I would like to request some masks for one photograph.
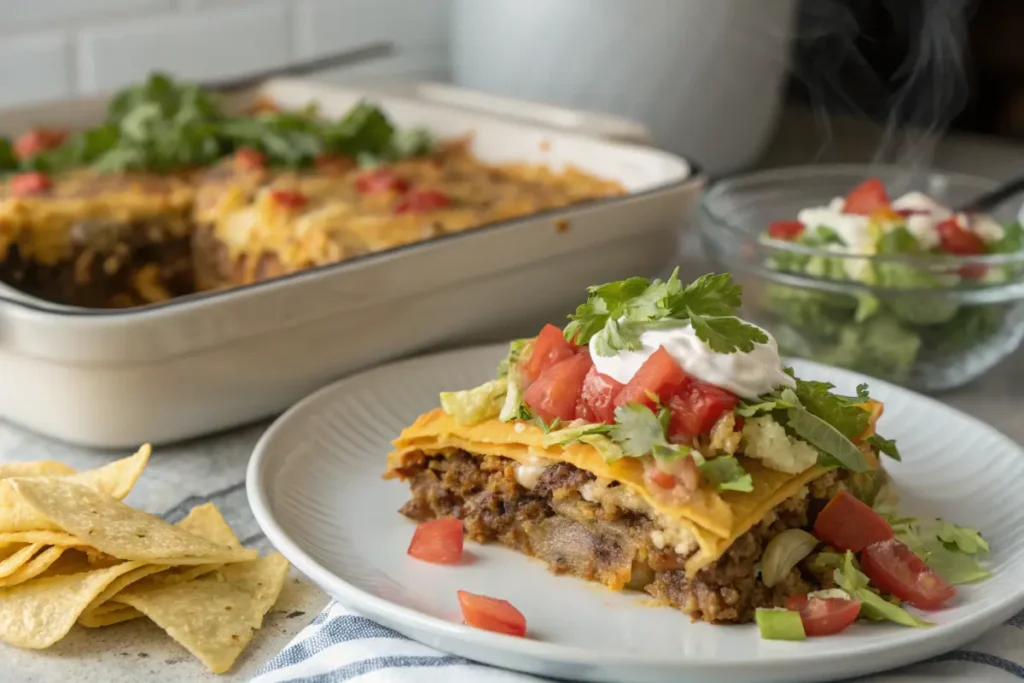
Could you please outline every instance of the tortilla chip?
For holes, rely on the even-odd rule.
[[[74,624],[79,615],[109,584],[120,576],[137,568],[142,563],[126,562],[116,566],[92,571],[38,578],[12,587],[0,589],[0,640],[19,647],[37,649],[48,647],[65,636]]]
[[[41,544],[28,544],[15,549],[0,561],[0,578],[8,577],[30,561],[44,546]]]
[[[30,462],[17,462],[0,464],[0,479],[15,477],[38,476],[63,476],[75,474],[76,470],[68,465],[55,461],[32,461]]]
[[[139,618],[146,616],[134,608],[117,604],[114,604],[112,609],[104,610],[102,608],[91,613],[83,613],[78,620],[78,624],[90,628],[99,628],[108,626]]]
[[[275,553],[267,557],[223,567],[217,574],[201,578],[189,583],[155,587],[133,586],[117,596],[116,601],[133,607],[144,614],[199,659],[214,673],[223,673],[229,670],[249,642],[278,597],[288,572],[288,562],[279,554]]]
[[[103,492],[119,500],[127,495],[140,475],[150,456],[151,448],[147,443],[133,455],[97,469],[61,477],[62,480],[74,482]],[[25,501],[11,486],[12,479],[0,479],[0,533],[45,530],[60,530],[57,526],[49,521]]]
[[[38,576],[49,569],[61,556],[67,548],[58,546],[53,546],[44,550],[14,572],[7,576],[0,579],[0,587],[8,587],[22,583]]]
[[[5,546],[10,544],[33,543],[69,547],[80,547],[84,545],[77,537],[62,531],[20,531],[22,532],[0,533],[0,546]]]
[[[147,577],[151,577],[150,581],[165,585],[193,580],[197,577],[215,570],[224,565],[213,563],[178,569],[172,569],[167,565],[147,565],[120,576],[107,587],[87,608],[79,618],[81,624],[94,627],[117,623],[126,619],[111,622],[104,620],[112,610],[123,611],[131,609],[119,604],[107,605],[108,601],[128,586]],[[189,514],[176,525],[196,535],[219,544],[235,548],[241,548],[239,541],[224,518],[211,502],[192,508]]]
[[[217,544],[168,523],[160,518],[133,508],[106,494],[66,478],[24,478],[7,480],[21,498],[47,520],[101,552],[119,559],[178,565],[238,562],[252,559],[258,556],[256,552]]]

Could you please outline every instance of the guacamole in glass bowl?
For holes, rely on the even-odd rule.
[[[730,269],[745,288],[745,316],[772,332],[784,353],[852,369],[922,390],[941,390],[958,386],[980,375],[1017,348],[1024,333],[1024,232],[1012,205],[992,215],[960,215],[949,208],[995,186],[993,181],[962,175],[889,166],[840,165],[799,167],[760,172],[721,181],[708,190],[701,205],[700,228],[705,250],[718,267]]]

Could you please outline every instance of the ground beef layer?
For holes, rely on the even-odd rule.
[[[563,462],[546,467],[534,488],[526,489],[516,481],[514,460],[491,456],[479,458],[460,451],[424,457],[397,473],[410,482],[412,496],[400,511],[417,522],[452,515],[463,520],[467,537],[480,543],[496,542],[545,561],[554,573],[567,573],[617,589],[640,589],[700,620],[719,623],[751,622],[757,607],[781,606],[787,596],[833,586],[829,574],[812,571],[813,555],[791,571],[784,581],[770,588],[761,581],[757,565],[767,543],[780,532],[792,528],[808,528],[820,509],[845,484],[840,471],[829,472],[810,484],[806,495],[788,499],[734,543],[720,559],[688,577],[682,566],[693,551],[681,555],[670,547],[657,548],[651,533],[660,530],[647,515],[605,503],[590,503],[582,497],[579,487],[595,479],[593,475]]]

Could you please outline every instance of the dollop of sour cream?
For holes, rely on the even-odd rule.
[[[647,330],[640,335],[641,348],[634,351],[623,350],[613,356],[601,356],[596,353],[593,337],[590,343],[591,356],[597,371],[610,377],[621,383],[628,383],[647,359],[662,346],[686,373],[708,383],[724,388],[745,399],[753,400],[780,387],[795,388],[795,380],[783,371],[783,365],[776,340],[765,331],[769,342],[755,345],[752,351],[727,354],[716,353],[701,340],[689,323],[685,322],[673,327]]]

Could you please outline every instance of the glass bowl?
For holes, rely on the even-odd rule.
[[[850,369],[924,391],[939,391],[962,385],[987,371],[1017,348],[1024,333],[1024,251],[968,257],[925,254],[863,256],[763,238],[768,224],[775,220],[793,220],[801,209],[826,205],[835,197],[842,197],[867,177],[880,178],[893,198],[911,190],[924,192],[947,206],[955,206],[997,185],[994,181],[965,175],[895,166],[870,165],[825,165],[776,169],[721,180],[704,193],[698,222],[704,250],[719,270],[729,270],[744,288],[744,317],[772,332],[784,353]],[[1012,201],[992,215],[1004,225],[1014,221],[1017,206]]]

